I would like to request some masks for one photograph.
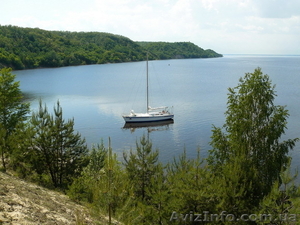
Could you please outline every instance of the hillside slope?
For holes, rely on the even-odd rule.
[[[217,53],[214,51],[210,49],[205,50],[194,44],[190,42],[177,42],[173,43],[165,42],[136,42],[139,44],[145,49],[155,55],[160,59],[175,59],[196,58],[207,58],[222,57],[222,55]]]
[[[12,26],[0,26],[0,67],[11,67],[14,69],[23,69],[43,67],[55,67],[90,64],[125,62],[142,60],[144,56],[143,49],[137,44],[128,38],[118,35],[96,32],[70,32],[48,31],[37,28],[23,28]]]
[[[49,31],[36,28],[24,28],[13,26],[0,26],[0,67],[10,67],[15,70],[45,67],[56,67],[95,64],[141,61],[146,59],[146,51],[153,51],[149,59],[157,59],[181,58],[221,57],[221,55],[214,52],[207,52],[197,46],[187,42],[171,43],[167,43],[167,47],[161,47],[161,41],[156,44],[151,43],[150,47],[140,43],[141,42],[135,42],[124,36],[100,32],[79,32],[57,31]]]
[[[0,172],[0,224],[44,224],[101,224],[99,221],[96,223],[89,214],[86,208],[73,202],[66,196],[58,192],[48,190],[48,189],[23,181],[15,177]],[[102,222],[104,225],[106,220],[104,217]]]

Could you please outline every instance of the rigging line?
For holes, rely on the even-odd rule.
[[[151,89],[149,90],[153,92],[155,86],[157,87],[157,93],[161,94],[159,99],[162,103],[159,104],[164,104],[166,103],[166,96],[165,88],[163,88],[163,84],[162,80],[165,80],[160,77],[165,75],[161,74],[159,74],[156,69],[154,64],[155,62],[148,65],[151,65],[151,68],[149,74],[150,74],[149,79],[150,87],[152,87],[152,91]],[[153,84],[153,82],[157,85],[151,85],[151,83]],[[154,82],[153,79],[153,78],[155,78]],[[152,82],[151,80],[152,77]],[[164,69],[163,71],[165,71]],[[157,105],[159,106],[161,105]]]
[[[127,107],[132,107],[129,109],[134,109],[134,107],[138,100],[138,96],[143,96],[139,93],[142,93],[142,90],[144,82],[144,75],[145,71],[143,71],[145,66],[143,62],[137,62],[137,63],[141,64],[136,67],[138,68],[135,72],[134,70],[132,74],[129,78],[133,80],[134,81],[129,83],[127,88],[131,89],[129,95],[127,95],[126,105],[126,109],[127,111]]]

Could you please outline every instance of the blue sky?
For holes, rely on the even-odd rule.
[[[48,30],[81,31],[93,31],[106,32],[125,36],[135,41],[165,41],[169,42],[190,41],[205,49],[212,49],[223,54],[300,54],[300,0],[294,0],[83,0],[1,0],[0,25],[14,25],[22,27],[36,27]]]

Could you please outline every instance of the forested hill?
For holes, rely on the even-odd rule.
[[[177,42],[173,43],[163,42],[136,42],[138,43],[145,49],[153,54],[154,54],[160,59],[164,59],[185,58],[205,58],[222,57],[222,55],[217,53],[211,49],[205,50],[194,44],[190,42]]]
[[[137,61],[145,60],[147,51],[151,52],[150,59],[196,58],[219,57],[223,56],[211,50],[205,50],[189,42],[165,43],[167,42],[135,42],[126,37],[102,32],[78,32],[56,31],[48,31],[37,28],[24,28],[13,26],[0,26],[0,68],[5,67],[11,67],[18,70],[23,69],[46,67],[56,67],[77,65],[94,64],[111,63]]]

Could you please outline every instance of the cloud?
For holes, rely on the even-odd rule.
[[[256,7],[259,16],[263,18],[289,18],[293,16],[300,15],[300,1],[298,0],[255,0],[253,2]]]
[[[206,49],[210,48],[222,53],[269,53],[270,48],[275,53],[283,50],[277,46],[270,46],[274,42],[268,41],[268,37],[282,44],[286,40],[292,40],[295,48],[292,52],[300,54],[298,37],[300,33],[300,0],[294,0],[206,0],[113,0],[108,1],[100,0],[88,0],[84,1],[78,0],[55,0],[43,2],[39,0],[4,0],[5,7],[1,15],[1,23],[29,27],[37,27],[49,30],[88,31],[94,31],[105,32],[123,35],[135,41],[167,41],[171,42],[182,41],[190,41]]]

